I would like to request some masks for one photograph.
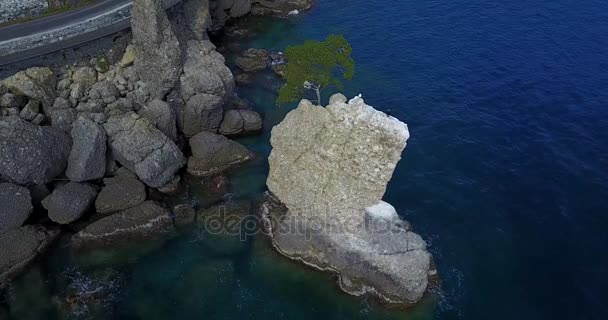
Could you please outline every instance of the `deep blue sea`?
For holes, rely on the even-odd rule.
[[[189,234],[155,245],[124,252],[98,253],[95,258],[82,259],[57,248],[58,253],[40,262],[10,288],[4,303],[12,319],[73,318],[165,319],[608,319],[608,2],[597,0],[510,0],[438,0],[416,1],[360,0],[343,1],[319,0],[312,10],[290,19],[251,19],[247,22],[256,32],[252,38],[237,41],[242,48],[255,47],[280,50],[308,39],[322,39],[331,33],[341,33],[350,41],[357,66],[354,80],[344,84],[348,97],[361,93],[368,104],[389,112],[410,125],[411,139],[385,196],[429,243],[441,278],[441,290],[408,311],[387,310],[371,302],[347,296],[337,289],[331,276],[305,269],[271,253],[260,238],[238,244],[211,240]],[[276,86],[267,74],[262,74],[253,86],[237,90],[265,116],[265,134],[240,141],[263,156],[269,154],[269,131],[290,109],[274,105]],[[254,198],[264,191],[267,163],[262,159],[230,174],[233,198]],[[97,284],[109,287],[112,294],[100,305],[71,309],[62,302],[66,293],[74,287]]]

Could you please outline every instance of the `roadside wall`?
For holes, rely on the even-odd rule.
[[[0,0],[0,23],[6,22],[12,20],[20,18],[34,16],[39,15],[43,11],[48,8],[47,0]]]

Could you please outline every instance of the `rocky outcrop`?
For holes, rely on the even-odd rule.
[[[4,233],[0,233],[0,284],[10,279],[15,276],[20,272],[32,261],[40,254],[44,252],[48,247],[59,235],[59,231],[46,229],[40,226],[25,226],[20,228],[11,230]]]
[[[0,183],[0,234],[9,230],[21,227],[33,210],[32,201],[30,191],[26,188],[9,183]]]
[[[229,110],[225,112],[220,128],[220,133],[223,135],[232,136],[245,135],[251,133],[259,132],[262,128],[263,122],[262,117],[257,112],[249,110]]]
[[[360,97],[347,102],[343,95],[334,95],[326,108],[316,106],[305,100],[273,129],[271,140],[273,149],[269,158],[270,172],[267,183],[270,192],[260,212],[275,247],[284,255],[320,269],[338,273],[341,288],[350,294],[374,296],[387,303],[410,304],[419,301],[426,291],[430,277],[435,271],[431,269],[431,257],[422,238],[409,230],[409,224],[401,220],[393,207],[381,201],[394,170],[409,137],[409,131],[405,124],[365,104]]]
[[[224,27],[227,21],[233,18],[241,17],[247,14],[251,11],[252,7],[251,0],[211,0],[210,3],[210,9],[213,23],[211,28],[216,31]]]
[[[71,144],[69,136],[65,133],[50,127],[39,127],[14,116],[12,117],[0,118],[0,176],[19,185],[29,185],[42,184],[50,182],[65,170],[70,152]]]
[[[124,115],[109,118],[104,126],[109,138],[109,145],[117,161],[136,174],[143,182],[152,187],[162,187],[172,180],[179,169],[184,165],[186,161],[182,153],[175,143],[160,131],[153,126],[145,119],[134,113],[128,113]]]
[[[190,139],[190,143],[192,154],[188,161],[188,172],[193,175],[198,176],[208,176],[222,171],[230,167],[247,161],[252,158],[252,154],[242,145],[225,137],[215,134],[207,132],[201,132]]]
[[[208,41],[189,41],[183,73],[180,79],[180,95],[185,103],[182,117],[177,117],[183,122],[178,125],[186,136],[192,136],[201,131],[218,131],[222,116],[222,106],[234,90],[235,83],[231,71],[226,67],[224,57],[216,51],[214,45]]]
[[[73,125],[71,132],[73,146],[68,161],[68,166],[66,172],[67,177],[74,182],[80,182],[99,179],[105,177],[106,165],[106,149],[107,139],[106,134],[102,126],[89,119],[83,118],[79,118]]]
[[[135,53],[135,67],[142,80],[148,85],[152,98],[163,98],[177,83],[181,70],[181,52],[178,40],[173,31],[171,25],[163,8],[161,0],[136,0],[133,5],[132,16],[132,29]]]
[[[145,185],[135,178],[128,175],[119,175],[113,178],[108,178],[104,180],[104,186],[98,195],[95,204],[96,212],[102,214],[106,214],[121,211],[138,205],[145,201],[146,197]]]
[[[101,219],[91,224],[77,234],[72,239],[72,245],[77,248],[102,246],[106,246],[114,243],[135,240],[147,239],[157,237],[174,231],[173,223],[169,211],[161,207],[156,203],[152,201],[147,201],[137,206],[124,211]]]
[[[43,207],[47,209],[49,218],[53,221],[59,224],[68,224],[80,219],[85,212],[91,207],[97,195],[97,191],[92,185],[70,182],[56,189],[47,197],[42,202]]]
[[[254,72],[263,70],[268,67],[268,62],[270,57],[270,53],[266,50],[262,49],[251,48],[242,52],[240,56],[236,58],[235,62],[237,66],[241,69],[246,72]]]

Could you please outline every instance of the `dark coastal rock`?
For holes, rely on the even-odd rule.
[[[30,100],[26,105],[21,111],[19,115],[24,120],[29,122],[33,121],[40,112],[41,110],[41,103],[35,100]]]
[[[128,113],[124,115],[112,117],[103,125],[109,137],[109,145],[117,161],[135,173],[145,184],[156,188],[164,186],[173,179],[176,173],[186,162],[182,153],[175,143],[160,131],[153,126],[145,119],[134,113]]]
[[[197,94],[190,99],[185,106],[183,120],[183,133],[188,137],[193,136],[202,131],[217,132],[222,120],[223,108],[223,102],[222,98],[216,95],[204,94]]]
[[[55,109],[51,110],[51,123],[52,127],[67,133],[71,132],[72,125],[76,120],[78,118],[78,114],[76,109],[68,108],[70,109]]]
[[[108,216],[97,221],[88,226],[77,234],[72,239],[72,245],[77,248],[104,246],[120,242],[155,238],[174,231],[173,223],[169,211],[161,207],[156,203],[152,201],[148,201],[136,206],[116,214]]]
[[[102,126],[86,118],[79,118],[73,125],[71,133],[73,144],[68,161],[68,166],[66,172],[67,177],[72,181],[76,182],[80,182],[104,178],[106,170],[106,149],[107,139],[105,131]]]
[[[196,216],[196,211],[191,205],[187,204],[182,204],[175,206],[172,210],[174,223],[177,228],[187,228],[193,226],[195,222]]]
[[[209,41],[200,41],[192,40],[187,42],[187,48],[185,62],[183,68],[183,74],[180,78],[180,93],[182,98],[187,102],[192,97],[198,94],[205,94],[217,96],[223,100],[227,99],[232,94],[235,85],[233,76],[230,70],[225,64],[225,60],[223,56],[215,50],[215,46]]]
[[[25,267],[39,255],[46,251],[47,247],[59,236],[59,231],[46,229],[40,226],[25,226],[20,228],[11,230],[0,234],[0,284],[19,274]]]
[[[272,0],[252,0],[253,6],[251,12],[254,15],[263,15],[286,16],[295,10],[301,11],[310,9],[314,1],[312,0],[284,0],[280,1]]]
[[[145,118],[153,125],[173,141],[177,141],[176,115],[174,110],[164,101],[156,99],[149,103],[149,104],[138,111],[139,115]]]
[[[268,65],[270,54],[267,50],[261,49],[250,48],[241,53],[241,55],[237,58],[235,62],[237,66],[246,72],[254,72],[266,69]]]
[[[135,178],[124,175],[117,175],[116,177],[104,179],[104,186],[98,195],[95,203],[96,213],[105,214],[124,210],[138,205],[145,201],[146,197],[145,185]]]
[[[79,219],[92,205],[97,195],[97,191],[92,185],[71,182],[55,189],[48,197],[46,197],[42,202],[43,207],[48,210],[48,215],[51,220],[60,224],[69,224]]]
[[[229,136],[242,135],[260,131],[262,128],[263,121],[261,116],[256,111],[242,110],[229,110],[225,112],[220,128],[220,134]]]
[[[0,108],[15,108],[19,109],[23,107],[25,104],[25,99],[23,96],[19,96],[12,93],[6,93],[1,96],[0,97]]]
[[[17,117],[0,118],[0,176],[19,185],[31,185],[48,183],[63,172],[66,167],[71,147],[71,141],[67,134],[59,130],[49,127],[42,127],[36,126]]]
[[[222,171],[234,165],[242,163],[251,159],[252,155],[247,148],[238,143],[223,136],[207,132],[201,132],[190,139],[190,143],[192,154],[188,161],[188,172],[193,175],[198,176],[208,176]]]
[[[0,183],[0,234],[6,231],[20,227],[30,215],[33,210],[32,201],[30,191],[26,188],[9,183]]]
[[[131,21],[135,54],[135,67],[141,79],[148,85],[152,98],[162,98],[177,84],[181,71],[181,52],[178,40],[173,31],[162,4],[162,0],[141,0],[134,2]]]
[[[50,68],[33,67],[23,71],[21,71],[10,77],[5,79],[4,82],[9,91],[18,96],[24,96],[41,102],[46,110],[51,108],[56,96],[56,79],[54,74]]]
[[[183,18],[185,26],[194,39],[200,40],[204,40],[208,38],[207,33],[207,29],[211,27],[212,23],[209,8],[209,0],[184,0],[182,3],[182,7],[181,14]]]

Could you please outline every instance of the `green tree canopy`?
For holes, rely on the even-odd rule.
[[[344,89],[340,79],[350,80],[354,75],[355,62],[351,57],[352,48],[345,38],[341,35],[335,35],[331,34],[323,41],[309,40],[301,45],[289,46],[285,51],[285,55],[287,62],[285,73],[286,84],[280,89],[276,104],[288,103],[297,101],[301,99],[305,90],[312,90],[316,93],[317,99],[316,103],[321,104],[321,94],[322,90],[330,86],[335,86],[340,90]]]

